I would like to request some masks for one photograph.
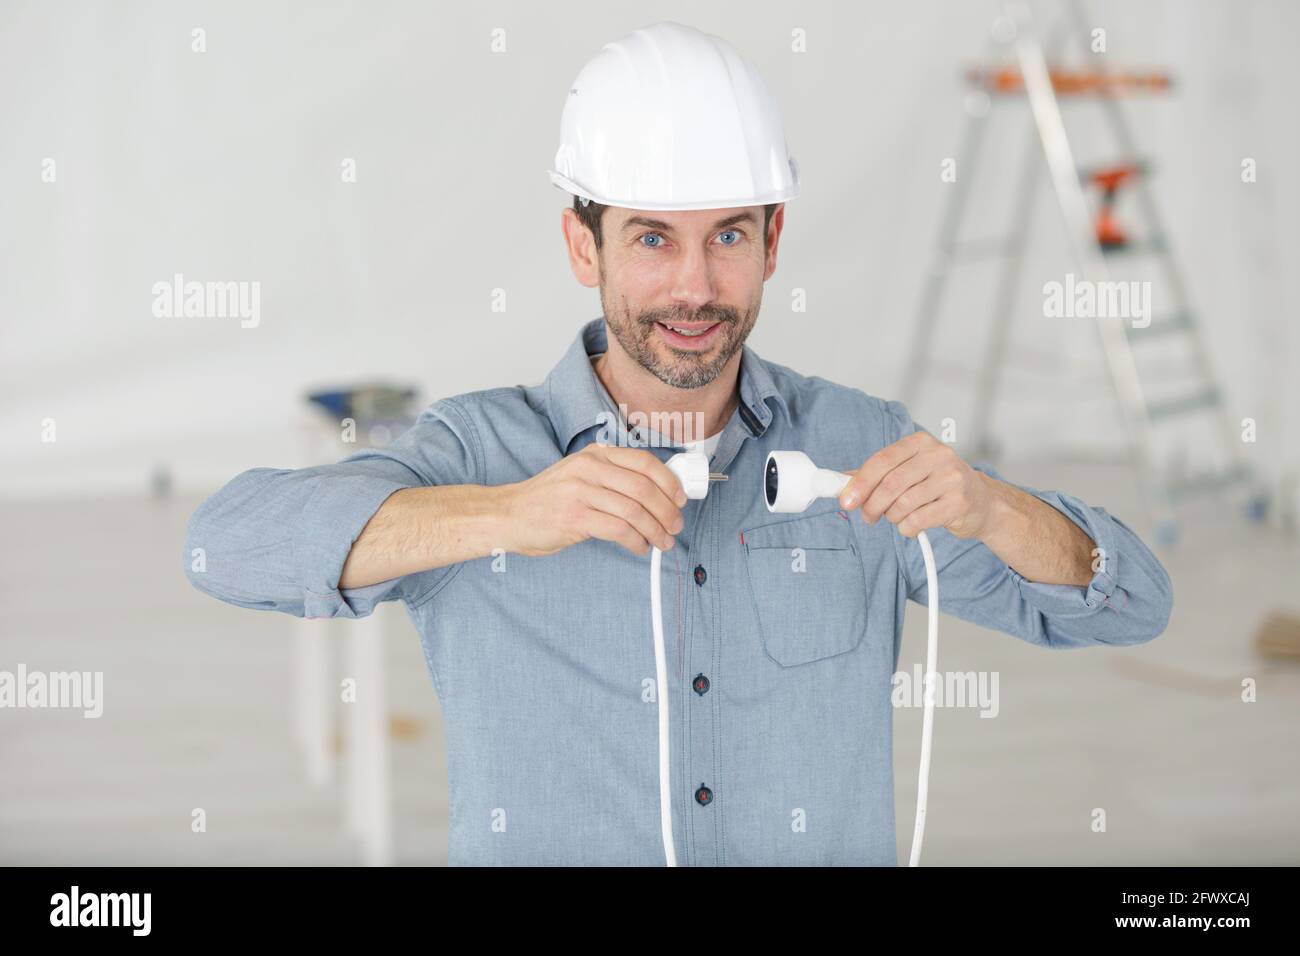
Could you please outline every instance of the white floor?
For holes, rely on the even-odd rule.
[[[343,830],[340,786],[312,787],[291,734],[290,617],[228,607],[191,590],[180,569],[184,525],[196,500],[0,503],[6,546],[0,550],[0,669],[104,671],[106,714],[96,721],[63,710],[0,710],[0,864],[354,864],[359,850]],[[1049,651],[945,617],[941,626],[940,669],[999,673],[1000,713],[983,720],[976,708],[937,710],[925,859],[927,864],[1300,864],[1300,665],[1260,659],[1250,645],[1254,629],[1269,609],[1300,611],[1300,546],[1274,532],[1219,519],[1192,525],[1177,550],[1161,553],[1175,583],[1176,609],[1168,633],[1142,648]],[[416,637],[398,608],[387,649],[397,863],[445,864],[447,785],[439,711]],[[1003,470],[1011,477],[1079,494],[1129,521],[1135,513],[1123,473],[1059,465]],[[911,837],[921,710],[900,708],[895,728],[899,858],[906,863]],[[924,612],[909,613],[903,669],[923,658]],[[1257,681],[1258,703],[1241,702],[1241,680]],[[191,832],[191,812],[206,812],[207,832]],[[1092,831],[1095,808],[1106,811],[1106,832]]]

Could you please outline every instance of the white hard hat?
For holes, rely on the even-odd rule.
[[[724,39],[669,20],[649,26],[608,44],[582,68],[569,91],[562,114],[560,143],[549,178],[555,185],[583,199],[614,206],[663,211],[750,206],[782,202],[799,195],[797,162],[788,155],[780,110],[755,67]]]

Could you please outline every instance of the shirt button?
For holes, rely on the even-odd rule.
[[[701,673],[694,678],[693,684],[693,688],[698,695],[702,696],[707,693],[710,687],[710,683],[707,677]]]
[[[705,806],[712,802],[712,791],[707,787],[702,784],[695,793],[695,798],[701,806]]]
[[[702,565],[697,565],[694,570],[694,579],[698,586],[703,586],[707,579],[707,573],[705,569]]]

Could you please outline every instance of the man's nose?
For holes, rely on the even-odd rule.
[[[693,310],[697,309],[715,300],[717,295],[717,290],[710,261],[706,249],[690,248],[679,259],[677,269],[673,277],[671,295],[674,300]]]

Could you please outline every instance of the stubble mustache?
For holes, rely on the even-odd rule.
[[[671,325],[675,323],[684,323],[704,321],[711,321],[734,327],[739,323],[739,316],[734,308],[726,307],[722,308],[709,308],[697,310],[693,315],[680,311],[656,311],[641,314],[638,318],[644,334],[648,335],[653,332],[654,325],[659,324]]]

